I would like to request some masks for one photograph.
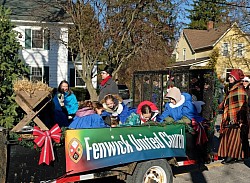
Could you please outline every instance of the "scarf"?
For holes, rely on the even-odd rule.
[[[83,107],[85,108],[80,109],[76,112],[76,116],[79,117],[83,117],[89,115],[97,113],[92,109],[88,107]]]
[[[107,81],[111,78],[111,76],[107,76],[106,78],[101,81],[100,85],[103,86],[105,85]]]

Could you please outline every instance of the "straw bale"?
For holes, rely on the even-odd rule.
[[[52,92],[53,88],[49,87],[47,84],[40,81],[30,81],[27,79],[19,79],[21,80],[17,80],[13,82],[13,88],[15,92],[22,91],[24,91],[30,94],[32,94],[36,91],[47,91]]]

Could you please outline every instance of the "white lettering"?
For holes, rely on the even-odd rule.
[[[94,143],[92,144],[93,152],[93,158],[95,159],[99,159],[99,154],[98,151],[99,153],[99,148],[98,144]]]
[[[84,138],[86,146],[86,148],[87,160],[90,160],[90,152],[92,149],[92,147],[90,147],[88,142],[90,138],[89,137],[85,137],[87,138]]]

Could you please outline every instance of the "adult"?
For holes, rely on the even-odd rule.
[[[143,102],[145,100],[151,100],[151,92],[150,79],[147,75],[146,77],[145,75],[144,80],[142,91],[142,98]]]
[[[79,110],[77,111],[75,116],[73,120],[69,126],[69,128],[75,129],[90,128],[101,128],[106,127],[106,125],[104,121],[100,115],[101,115],[103,108],[102,104],[96,101],[93,102],[89,101],[83,101],[85,102],[81,102],[79,106]]]
[[[243,85],[247,93],[248,97],[248,105],[250,108],[250,78],[246,76],[247,77],[244,77],[242,81],[243,83]]]
[[[155,105],[159,107],[160,106],[161,94],[161,89],[159,85],[159,81],[157,80],[153,80],[152,96],[152,100],[151,100]]]
[[[105,111],[102,114],[103,117],[107,116],[113,118],[115,118],[118,122],[119,120],[119,124],[124,124],[127,118],[132,112],[136,112],[136,109],[132,108],[128,108],[123,102],[122,98],[118,95],[107,94],[101,102],[103,105]]]
[[[249,131],[250,129],[250,78],[246,76],[242,81],[243,81],[243,84],[247,93],[248,97],[248,119]],[[250,134],[248,131],[248,139],[250,139]]]
[[[198,78],[197,77],[193,77],[190,82],[190,91],[191,95],[194,95],[196,97],[197,101],[202,101],[203,97],[202,98],[202,93],[201,84]]]
[[[59,85],[56,93],[53,99],[54,105],[55,106],[54,111],[54,121],[60,126],[66,126],[66,128],[69,124],[69,121],[72,120],[75,115],[75,114],[78,109],[78,102],[75,95],[74,95],[72,91],[69,87],[69,83],[65,80],[62,80]]]
[[[166,96],[169,100],[170,101],[165,104],[165,109],[163,113],[157,118],[157,121],[162,122],[164,121],[169,122],[178,122],[191,123],[191,120],[195,120],[197,122],[201,122],[205,119],[198,115],[197,111],[193,103],[192,102],[192,98],[190,94],[186,93],[181,93],[178,87],[170,88]]]
[[[169,76],[166,84],[167,88],[167,93],[171,87],[172,88],[173,88],[175,84],[174,81],[174,76]]]
[[[219,147],[218,152],[218,156],[219,156],[225,159],[221,163],[231,163],[236,161],[239,159],[248,157],[248,150],[249,146],[247,138],[248,131],[247,112],[248,108],[247,103],[247,94],[241,80],[245,77],[241,69],[233,69],[230,73],[228,78],[229,82],[229,90],[227,95],[224,100],[223,105],[223,110],[222,119],[220,127],[220,134],[221,138]]]
[[[102,72],[101,70],[101,74],[102,80],[100,84],[100,89],[99,87],[100,91],[98,101],[100,102],[106,95],[110,94],[114,94],[118,95],[119,91],[118,92],[118,87],[116,83],[112,78],[112,76],[113,68],[112,68],[108,66],[106,66]]]

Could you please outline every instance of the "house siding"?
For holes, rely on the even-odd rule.
[[[38,49],[25,49],[25,29],[37,29],[42,28],[41,26],[33,25],[27,25],[29,26],[21,25],[15,25],[18,26],[14,29],[18,32],[18,35],[22,35],[23,36],[18,36],[18,42],[19,40],[21,47],[22,45],[22,50],[20,51],[20,55],[27,65],[33,67],[40,67],[49,66],[49,86],[52,87],[57,87],[61,80],[69,80],[68,55],[67,47],[60,41],[58,40],[61,40],[66,43],[68,43],[68,28],[64,27],[56,26],[47,26],[50,30],[50,50]]]
[[[189,47],[188,40],[184,37],[183,33],[182,33],[176,46],[175,50],[173,54],[176,54],[176,62],[183,61],[185,61],[183,59],[182,52],[183,48],[186,48],[186,60],[190,60],[194,59],[205,58],[209,57],[211,55],[212,51],[217,50],[219,51],[219,56],[217,60],[217,62],[215,66],[216,71],[219,78],[226,79],[226,71],[227,69],[238,68],[242,69],[246,75],[250,75],[250,50],[249,37],[246,36],[237,25],[235,22],[230,28],[225,29],[225,33],[222,33],[221,37],[216,40],[213,40],[215,44],[210,46],[212,47],[208,47],[204,49],[196,49],[194,54],[192,51],[190,45]],[[223,43],[229,43],[229,55],[227,56],[223,56],[222,53],[222,47]],[[243,56],[240,57],[236,55],[236,52],[238,43],[244,44],[243,49]]]
[[[184,61],[183,52],[184,47],[186,50],[186,59],[184,60],[188,60],[195,59],[195,55],[191,53],[193,52],[192,51],[190,47],[187,43],[186,38],[185,40],[183,33],[180,38],[178,44],[177,42],[176,51],[176,59],[177,63],[179,61]]]
[[[178,45],[176,47],[176,51],[178,55],[177,59],[176,57],[176,62],[180,61],[184,61],[184,58],[182,53],[184,48],[186,48],[186,58],[185,60],[199,59],[200,58],[209,57],[210,53],[212,52],[212,48],[205,49],[201,50],[195,50],[195,52],[192,52],[191,48],[188,43],[184,36],[183,37],[183,33],[179,40]]]
[[[212,49],[209,50],[200,52],[196,52],[195,55],[196,55],[196,59],[200,58],[209,57],[212,51]]]
[[[245,73],[249,73],[249,71],[248,67],[249,63],[247,64],[245,63],[249,62],[250,56],[249,52],[250,48],[249,41],[242,33],[237,27],[234,27],[214,46],[214,49],[218,49],[219,53],[219,55],[216,66],[216,69],[218,76],[226,79],[226,69],[231,68],[238,68],[242,69]],[[237,43],[242,43],[245,45],[244,49],[244,53],[243,57],[237,57],[235,53]],[[229,43],[229,55],[227,56],[223,56],[222,53],[222,47],[223,43]]]

